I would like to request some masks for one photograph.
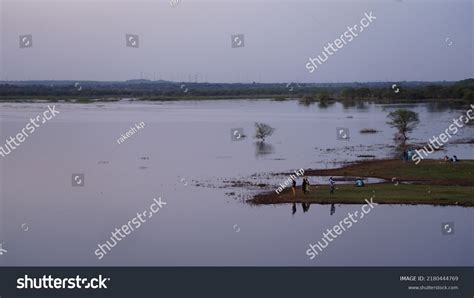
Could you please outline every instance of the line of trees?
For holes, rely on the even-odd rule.
[[[385,89],[378,88],[376,89],[363,87],[361,88],[347,88],[342,91],[342,97],[345,99],[385,99],[408,98],[417,100],[418,99],[444,99],[448,98],[459,99],[463,99],[469,102],[474,102],[474,79],[467,79],[448,86],[438,85],[429,85],[425,86],[404,88],[403,85],[398,85],[394,88],[383,88]]]
[[[73,83],[50,84],[0,83],[0,98],[19,97],[134,97],[149,99],[164,97],[184,97],[194,96],[209,97],[218,96],[222,97],[243,96],[266,96],[284,99],[289,97],[302,99],[304,101],[317,101],[321,102],[333,100],[378,100],[385,99],[389,100],[402,99],[422,100],[427,99],[462,99],[470,103],[474,102],[474,79],[467,79],[456,83],[434,84],[397,84],[396,91],[387,83],[377,85],[374,83],[356,84],[362,87],[348,86],[344,84],[338,84],[323,87],[313,84],[296,84],[290,88],[285,84],[233,84],[154,82],[139,82],[135,83],[121,82],[83,82],[79,91]],[[189,92],[184,93],[182,87],[183,83]]]

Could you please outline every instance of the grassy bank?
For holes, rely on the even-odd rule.
[[[441,160],[423,160],[417,165],[410,161],[404,162],[400,160],[371,160],[349,165],[338,169],[316,170],[309,170],[305,171],[305,175],[310,176],[348,176],[373,177],[385,179],[390,181],[395,177],[400,181],[410,181],[419,184],[448,185],[474,186],[474,160],[465,160],[458,163],[445,162]]]
[[[304,196],[300,187],[297,189],[297,193],[294,197],[291,189],[287,189],[280,194],[274,192],[262,193],[247,202],[254,204],[274,204],[299,202],[326,204],[334,203],[341,204],[363,204],[364,200],[375,195],[374,201],[381,204],[419,204],[442,205],[474,206],[474,161],[468,160],[457,163],[447,163],[437,160],[423,160],[418,166],[411,162],[405,162],[398,160],[376,160],[360,162],[336,169],[320,170],[305,170],[305,176],[338,176],[363,177],[376,177],[388,180],[386,183],[368,184],[364,187],[358,188],[350,184],[338,184],[334,194],[330,195],[328,185],[311,186],[311,191]],[[399,183],[391,183],[394,176]]]
[[[416,185],[401,184],[397,185],[390,183],[382,183],[378,184],[373,184],[358,188],[351,185],[338,185],[334,194],[330,195],[328,186],[312,186],[309,192],[304,196],[299,186],[295,197],[291,190],[287,189],[279,195],[274,192],[257,195],[248,203],[259,205],[272,204],[291,203],[295,202],[300,203],[306,202],[307,203],[330,204],[334,203],[341,204],[362,204],[373,195],[374,197],[374,202],[382,204],[418,204],[443,205],[474,206],[474,187],[468,186]]]

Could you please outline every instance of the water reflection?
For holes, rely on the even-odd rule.
[[[369,102],[362,100],[356,100],[346,99],[341,102],[343,106],[344,109],[346,109],[354,107],[359,110],[365,110],[369,108]]]
[[[349,162],[359,160],[357,151],[383,158],[389,158],[387,144],[393,145],[393,129],[386,124],[386,112],[380,111],[385,105],[373,105],[370,116],[359,110],[343,110],[339,102],[321,112],[316,105],[306,108],[293,101],[269,102],[260,101],[188,101],[154,103],[122,103],[106,104],[106,109],[94,110],[90,105],[60,104],[68,117],[40,131],[42,138],[31,138],[22,150],[8,156],[1,168],[12,175],[1,175],[2,220],[13,224],[2,226],[11,242],[16,244],[15,253],[2,260],[9,265],[47,266],[81,265],[138,266],[144,263],[155,266],[177,265],[181,266],[198,265],[206,266],[273,265],[315,266],[315,262],[309,261],[296,243],[311,243],[340,217],[360,207],[339,204],[341,215],[327,217],[327,205],[316,205],[304,214],[299,201],[294,208],[300,218],[288,222],[288,209],[293,212],[292,204],[258,207],[231,201],[224,194],[227,190],[211,186],[190,188],[191,178],[201,180],[208,179],[210,184],[220,184],[221,177],[244,177],[264,172],[263,176],[257,176],[256,182],[280,183],[289,177],[272,177],[265,173],[279,173],[295,168],[339,168],[345,160]],[[402,264],[453,266],[472,264],[472,229],[467,229],[472,221],[472,208],[419,206],[379,205],[380,211],[369,218],[378,224],[363,224],[352,231],[355,237],[345,237],[344,244],[331,247],[331,252],[316,260],[321,265],[335,266],[351,265],[394,266]],[[167,195],[180,198],[174,202],[177,211],[189,215],[189,221],[165,212],[149,222],[136,240],[141,249],[138,256],[133,245],[125,245],[100,261],[90,256],[92,246],[103,239],[138,208],[147,208],[153,195],[163,195],[166,201]],[[265,141],[275,146],[275,153],[256,160],[254,153],[256,139],[229,144],[229,127],[239,127],[241,123],[250,135],[255,118],[271,122],[279,133]],[[411,105],[412,109],[420,113],[421,125],[410,137],[422,143],[444,131],[452,118],[460,115],[460,111],[430,115],[424,105]],[[0,107],[1,136],[6,138],[18,130],[19,121],[43,111],[43,104],[15,105],[9,108]],[[114,145],[114,140],[104,140],[103,135],[114,135],[130,126],[126,119],[141,119],[156,138],[137,135],[132,144],[119,145],[115,155],[105,158],[103,154]],[[85,176],[97,180],[74,192],[65,187],[51,193],[46,189],[57,187],[64,169],[82,169],[85,163],[92,164]],[[239,233],[236,241],[232,218],[242,219],[258,231],[269,231],[264,239],[254,239],[252,233]],[[15,231],[26,216],[29,223],[37,223],[36,231],[48,231],[62,221],[63,226],[54,233],[28,234],[27,238]],[[356,250],[346,250],[352,245],[371,252],[374,244],[369,241],[362,243],[360,239],[376,233],[382,250],[366,259]],[[348,144],[335,139],[335,127],[341,126],[341,120],[355,130]],[[440,223],[444,218],[456,220],[457,229],[449,241],[440,233]],[[176,245],[176,236],[197,243],[198,253],[183,257],[187,250]],[[471,145],[457,145],[449,155],[455,154],[462,159],[474,158],[474,152]],[[65,196],[73,203],[75,217],[47,206],[64,206]],[[222,246],[205,246],[217,238],[234,250],[233,254],[219,255]],[[278,245],[283,253],[256,254],[247,248],[249,242],[268,252]],[[408,255],[392,244],[394,240],[415,243]],[[357,131],[366,127],[382,131],[372,135],[359,135]],[[117,187],[117,177],[113,172],[122,173],[129,183]],[[423,258],[416,257],[430,250],[433,242],[439,243],[439,249]],[[96,220],[82,220],[96,214],[105,214],[98,229]],[[58,243],[58,234],[62,239],[63,250],[51,251],[51,243]],[[462,129],[462,138],[474,138],[474,129]],[[68,230],[78,233],[89,230],[79,242]],[[320,190],[326,194],[330,191],[325,179],[321,178],[325,185]],[[67,152],[61,164],[57,163],[58,155]],[[156,246],[170,253],[157,255]],[[224,160],[215,158],[215,154],[233,157]],[[190,165],[185,168],[176,167],[177,161]],[[50,176],[43,173],[47,166],[52,166]],[[101,204],[86,198],[99,196]],[[160,225],[170,227],[170,232],[159,230]],[[214,222],[207,219],[216,215],[216,209],[220,213]],[[297,199],[302,195],[299,177]],[[36,209],[30,198],[42,203]],[[24,183],[32,184],[29,188],[19,191]],[[107,206],[115,205],[114,212],[107,212]],[[291,142],[285,141],[286,133],[291,133]],[[110,160],[109,164],[96,164],[100,160]],[[71,139],[70,134],[88,137]],[[150,168],[143,171],[136,168],[143,165]],[[42,158],[35,158],[33,152],[39,152]],[[149,156],[150,160],[140,160],[140,156]],[[35,247],[35,254],[31,254],[29,247]],[[65,138],[71,142],[54,142]],[[281,157],[287,160],[275,160],[271,157]],[[229,229],[217,226],[230,224]],[[187,180],[179,182],[183,174]],[[419,241],[420,233],[426,239]],[[391,233],[379,233],[388,229]],[[461,246],[468,248],[460,251]]]
[[[304,214],[305,213],[309,211],[311,204],[309,203],[301,203],[301,207]],[[335,214],[336,208],[334,203],[333,202],[330,206],[330,214],[331,216]],[[294,215],[297,211],[297,205],[296,203],[292,203],[292,209],[291,207],[292,215]]]
[[[320,101],[318,104],[318,108],[323,109],[328,108],[330,103],[326,101]]]
[[[274,153],[274,149],[273,145],[266,143],[262,141],[259,141],[255,143],[255,147],[256,151],[255,152],[255,156],[258,157]]]
[[[361,100],[357,102],[356,107],[359,110],[367,110],[369,107],[369,103],[367,101],[363,101]]]
[[[303,213],[305,213],[309,211],[310,207],[310,203],[301,203],[301,205]],[[292,206],[292,215],[294,215],[295,214],[297,210],[296,203],[293,203]]]
[[[298,103],[303,106],[308,107],[318,102],[313,98],[303,97],[302,99],[298,100]]]
[[[330,106],[334,105],[337,102],[335,101],[321,100],[318,105],[318,107],[322,109],[327,108]]]
[[[309,203],[302,203],[301,206],[302,204],[302,209],[304,213],[308,211],[309,211],[310,205]]]
[[[427,111],[431,113],[440,112],[450,111],[454,109],[462,109],[465,104],[466,103],[460,102],[442,101],[440,102],[433,102],[427,103],[426,108]]]

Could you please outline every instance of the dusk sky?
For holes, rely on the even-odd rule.
[[[471,0],[428,1],[406,0],[354,1],[205,1],[178,0],[173,8],[169,1],[41,1],[1,0],[0,5],[0,80],[123,80],[140,78],[174,80],[178,81],[243,82],[349,82],[418,80],[422,81],[457,80],[473,77],[473,22],[474,8]],[[331,56],[312,74],[304,67],[310,58],[319,55],[328,42],[332,42],[371,11],[376,18],[364,31]],[[139,48],[126,47],[125,34],[139,35]],[[244,47],[232,48],[230,37],[235,34],[244,34]],[[19,35],[32,34],[32,47],[20,48]]]

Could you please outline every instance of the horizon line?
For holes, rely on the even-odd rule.
[[[439,80],[435,81],[413,80],[409,81],[405,80],[381,81],[355,81],[347,82],[349,81],[341,82],[306,82],[296,81],[274,82],[259,82],[255,81],[249,82],[204,82],[182,81],[177,81],[161,79],[156,80],[146,79],[138,79],[116,80],[77,80],[69,79],[59,80],[43,79],[21,80],[0,80],[0,83],[17,82],[36,82],[40,81],[47,82],[101,82],[105,83],[110,82],[121,82],[125,83],[131,81],[161,82],[176,83],[208,84],[287,84],[291,83],[304,84],[353,84],[357,83],[361,84],[380,83],[393,83],[397,82],[418,83],[438,83],[442,82],[447,83],[453,83],[470,79],[474,79],[474,77],[466,77],[468,78],[457,80]]]

